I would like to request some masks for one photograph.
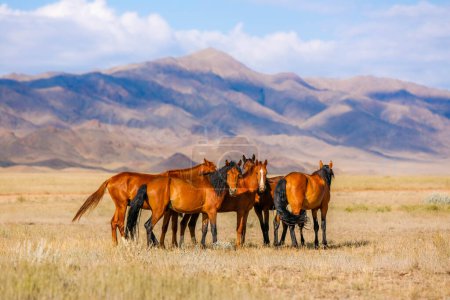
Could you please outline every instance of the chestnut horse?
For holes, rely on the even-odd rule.
[[[237,214],[237,223],[236,230],[237,234],[236,245],[238,247],[245,243],[245,237],[248,214],[255,204],[257,192],[264,192],[266,188],[265,181],[266,183],[267,169],[267,159],[263,162],[256,161],[254,165],[249,166],[242,178],[239,179],[238,184],[238,191],[235,197],[227,196],[219,210],[219,213],[224,212],[230,212],[235,211]]]
[[[167,232],[170,220],[172,220],[172,247],[178,247],[176,236],[178,225],[178,218],[181,214],[171,209],[169,209],[164,212],[163,222],[160,239],[160,247],[165,248],[165,236]],[[195,244],[197,243],[195,236],[195,231],[196,223],[199,216],[199,212],[194,214],[184,214],[184,215],[181,221],[182,235],[180,233],[180,246],[184,241],[184,234],[187,223],[189,225],[192,243]],[[237,165],[240,167],[242,162],[240,160]],[[228,159],[224,164],[229,165]]]
[[[159,174],[146,174],[127,172],[123,172],[109,178],[100,186],[96,192],[89,196],[73,218],[72,222],[79,220],[84,213],[96,207],[102,198],[107,187],[116,208],[115,212],[111,220],[112,239],[114,244],[117,245],[117,227],[123,239],[125,237],[124,226],[125,215],[129,202],[136,194],[139,186],[161,176],[166,177],[176,177],[190,179],[209,173],[216,171],[216,167],[215,164],[205,159],[203,163],[188,169],[174,170],[169,171]],[[144,209],[149,209],[149,206],[144,206]]]
[[[266,178],[265,189],[263,192],[258,192],[255,199],[254,209],[260,223],[261,230],[263,235],[263,241],[265,245],[270,245],[269,230],[269,211],[274,209],[274,200],[273,202],[275,188],[279,180],[285,176],[275,176],[277,177]],[[246,158],[245,155],[243,156],[244,166],[244,175],[255,161],[255,155],[253,154],[252,158]],[[284,239],[285,231],[283,226],[282,242]]]
[[[178,213],[202,213],[202,245],[205,246],[208,223],[211,222],[211,231],[213,238],[213,243],[217,243],[217,230],[216,221],[217,211],[227,194],[234,195],[237,191],[237,184],[238,178],[241,174],[240,169],[235,162],[231,162],[220,169],[206,176],[201,176],[189,181],[177,178],[165,177],[160,177],[150,182],[147,186],[147,198],[144,196],[138,197],[131,202],[127,225],[127,229],[131,232],[135,232],[140,209],[144,207],[144,202],[148,204],[152,211],[152,215],[145,225],[147,232],[147,245],[156,245],[159,243],[153,233],[153,229],[155,225],[161,218],[168,207]]]
[[[266,187],[264,183],[267,175],[267,159],[264,163],[256,161],[256,163],[251,162],[247,162],[244,169],[246,170],[242,178],[239,179],[238,184],[238,190],[235,196],[231,196],[227,195],[220,208],[218,211],[219,213],[228,212],[237,212],[237,220],[236,231],[237,235],[236,242],[236,246],[239,247],[245,243],[245,237],[247,220],[249,211],[251,210],[255,203],[256,192],[264,192]],[[191,217],[189,223],[193,222],[193,226],[190,223],[191,237],[194,230],[194,242],[195,240],[195,223],[199,215],[187,215]],[[180,247],[184,242],[184,233],[186,226],[186,221],[183,225],[183,217],[180,234]],[[244,161],[247,159],[243,156]]]
[[[279,246],[278,239],[278,231],[280,219],[286,224],[289,225],[291,237],[294,247],[297,243],[294,230],[294,226],[305,222],[306,218],[306,210],[312,210],[314,224],[315,238],[315,248],[317,249],[319,245],[318,238],[318,234],[319,226],[317,218],[317,212],[319,208],[321,212],[322,242],[324,248],[327,248],[326,229],[326,218],[330,196],[330,190],[332,179],[335,175],[332,169],[333,163],[330,161],[329,165],[325,165],[320,161],[319,166],[319,170],[310,175],[297,172],[292,172],[279,181],[275,190],[274,204],[277,211],[274,221],[274,244]],[[287,209],[288,203],[291,208],[291,213]]]

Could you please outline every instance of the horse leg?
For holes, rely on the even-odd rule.
[[[171,214],[172,222],[172,247],[178,247],[177,238],[178,220],[178,213],[174,211],[172,211],[172,216]]]
[[[202,247],[206,247],[206,236],[207,234],[209,221],[208,216],[206,213],[203,213],[202,216],[202,236],[201,243]]]
[[[321,211],[321,219],[322,237],[322,243],[324,248],[327,248],[326,230],[326,216],[328,207],[327,203],[326,205],[322,206]]]
[[[154,210],[151,216],[144,226],[145,226],[147,233],[147,244],[149,247],[152,243],[155,246],[159,245],[158,244],[156,237],[153,232],[153,229],[157,222],[161,219],[164,214],[164,210]]]
[[[199,215],[199,213],[194,214],[190,215],[190,219],[188,225],[191,237],[191,241],[193,244],[197,244],[196,236],[195,235],[195,231],[196,225]]]
[[[161,248],[165,248],[165,236],[167,232],[171,216],[171,210],[166,210],[164,213],[163,223],[161,232],[160,241],[160,246]]]
[[[242,211],[236,211],[237,215],[236,234],[237,234],[236,241],[236,246],[237,248],[241,246],[243,232],[244,214]]]
[[[298,245],[295,233],[295,225],[289,225],[290,236],[291,236],[292,247],[298,247]]]
[[[217,216],[217,212],[215,211],[208,213],[208,217],[210,221],[211,225],[211,231],[213,243],[215,246],[217,243],[217,239],[218,241],[217,234],[217,226],[216,222]]]
[[[192,216],[188,214],[184,214],[184,215],[180,223],[180,242],[179,246],[182,247],[184,243],[184,236],[185,230],[187,226],[189,219]]]
[[[287,233],[288,225],[287,225],[284,223],[282,223],[282,233],[280,241],[280,245],[284,245],[285,239]]]
[[[118,213],[117,226],[119,230],[119,232],[123,241],[126,242],[125,237],[125,227],[124,225],[127,208],[127,206],[120,206],[118,209]]]
[[[278,231],[280,224],[280,218],[278,214],[276,214],[276,215],[273,222],[274,226],[274,246],[278,246],[280,245],[278,241]]]
[[[265,227],[262,211],[262,209],[258,207],[256,207],[255,205],[254,210],[258,218],[260,225],[263,236],[263,240],[264,244],[266,244]]]
[[[302,223],[299,225],[300,229],[301,245],[303,247],[305,246],[305,242],[303,234],[304,223]]]
[[[241,239],[241,244],[242,246],[245,242],[246,234],[246,228],[247,222],[249,211],[247,211],[244,213],[243,226],[243,231]]]
[[[268,209],[264,209],[264,230],[265,228],[264,235],[264,242],[267,246],[268,245],[270,244],[269,231],[269,211]]]
[[[314,227],[315,238],[314,243],[316,249],[318,249],[319,245],[318,236],[319,226],[317,214],[317,209],[313,209],[312,212]]]
[[[118,244],[117,236],[117,232],[118,214],[118,209],[116,206],[116,210],[111,220],[112,239],[113,245],[117,246]]]

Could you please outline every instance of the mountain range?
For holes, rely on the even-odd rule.
[[[207,146],[211,160],[224,158],[222,137],[243,137],[260,158],[269,160],[270,172],[279,174],[293,170],[312,171],[317,167],[319,159],[326,161],[332,159],[339,172],[354,173],[405,174],[446,173],[450,155],[450,92],[393,79],[362,76],[347,79],[303,78],[293,73],[265,74],[254,71],[225,53],[210,48],[183,57],[162,59],[81,74],[49,73],[34,76],[13,74],[0,78],[0,166],[6,167],[14,165],[47,166],[55,168],[76,167],[118,171],[126,169],[158,173],[166,168],[183,167],[199,159],[196,146],[201,145]]]

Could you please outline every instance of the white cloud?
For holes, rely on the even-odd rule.
[[[294,71],[302,76],[320,76],[337,77],[367,74],[399,78],[436,86],[450,87],[450,8],[423,2],[412,5],[396,5],[384,11],[367,12],[365,21],[352,25],[343,21],[336,29],[333,38],[329,40],[315,39],[305,40],[295,31],[280,31],[260,36],[246,33],[244,24],[238,24],[228,32],[196,29],[175,30],[158,14],[141,16],[134,12],[117,13],[103,0],[90,1],[84,0],[63,0],[32,11],[14,10],[5,5],[0,6],[0,73],[16,72],[33,73],[52,70],[63,71],[83,71],[148,60],[164,56],[185,54],[208,47],[214,47],[227,52],[251,67],[264,72]],[[287,6],[293,1],[285,0]]]

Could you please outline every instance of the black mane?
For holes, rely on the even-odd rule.
[[[323,165],[323,167],[317,171],[316,171],[311,175],[319,174],[317,175],[321,176],[328,185],[329,186],[331,186],[332,178],[334,178],[334,173],[332,169],[328,167],[330,166],[328,165]]]
[[[234,161],[231,161],[229,164],[224,166],[218,170],[208,175],[209,176],[209,180],[215,191],[218,196],[222,194],[225,190],[229,188],[227,182],[227,173],[231,168],[236,167],[240,173],[241,171],[240,169]]]

